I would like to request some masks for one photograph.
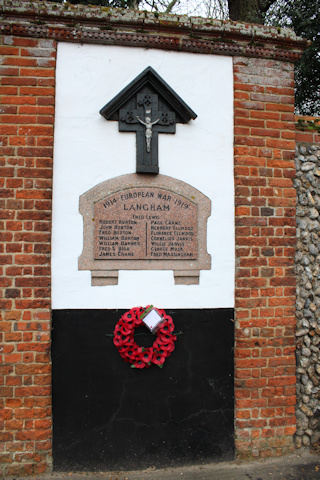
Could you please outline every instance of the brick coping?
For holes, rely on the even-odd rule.
[[[57,4],[50,2],[30,2],[26,0],[0,0],[1,17],[0,30],[2,34],[46,38],[63,41],[136,46],[199,53],[231,55],[270,58],[294,62],[299,59],[308,42],[297,36],[289,29],[263,26],[251,24],[194,17],[171,15],[163,13],[156,14],[144,11],[125,10],[106,7],[63,4]]]

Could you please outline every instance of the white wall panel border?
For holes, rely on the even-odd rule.
[[[59,43],[58,48],[56,80],[56,103],[54,157],[52,265],[52,305],[53,309],[124,308],[151,303],[162,308],[225,308],[234,306],[234,275],[235,267],[234,248],[233,117],[233,78],[231,57],[171,52],[136,48]],[[99,114],[99,110],[150,64],[157,72],[197,114],[198,118],[186,125],[178,124],[176,135],[159,134],[159,159],[160,173],[183,181],[198,189],[212,201],[212,214],[208,221],[208,252],[212,257],[212,270],[201,272],[199,285],[186,286],[174,284],[173,271],[120,271],[119,284],[114,286],[91,287],[90,271],[78,271],[78,258],[82,251],[83,241],[83,228],[82,217],[79,212],[79,196],[102,181],[122,175],[135,172],[135,134],[118,132],[118,122],[108,122]]]

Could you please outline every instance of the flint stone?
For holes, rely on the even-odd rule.
[[[301,239],[304,244],[308,244],[310,239],[310,235],[308,231],[306,229],[305,231],[301,231]]]
[[[319,216],[319,213],[317,209],[315,208],[311,208],[309,212],[309,217],[314,220],[315,219]]]
[[[305,446],[309,446],[310,444],[310,440],[309,436],[305,435],[303,435],[302,438],[302,444]]]
[[[306,357],[301,357],[300,362],[301,365],[304,369],[308,367],[310,363],[310,360]]]
[[[309,424],[310,428],[316,429],[317,430],[319,426],[319,422],[317,418],[313,417],[309,419]]]
[[[301,264],[307,266],[308,266],[310,262],[308,257],[305,255],[304,254],[301,260]]]
[[[303,413],[308,417],[312,417],[313,415],[313,413],[311,409],[307,406],[303,404],[302,404],[300,408]]]
[[[315,204],[315,200],[314,200],[313,196],[309,190],[307,193],[308,200],[310,204],[311,202],[311,205],[314,205]]]
[[[297,374],[306,374],[306,370],[300,366],[298,366],[296,372],[297,370]]]
[[[312,272],[313,276],[319,276],[319,267],[320,269],[319,265],[315,265],[315,267],[314,267]]]
[[[313,399],[310,400],[309,404],[309,408],[312,409],[313,412],[317,411],[316,410],[317,404],[318,404],[317,400],[313,398]],[[309,423],[310,425],[310,423],[312,419],[310,419]]]
[[[314,374],[315,370],[313,365],[310,365],[307,370],[307,372],[310,377]]]
[[[313,275],[310,267],[308,266],[306,266],[305,269],[306,274],[308,278],[308,279],[312,281],[313,279]]]
[[[299,227],[299,228],[303,230],[307,228],[308,224],[307,220],[304,218],[298,218],[297,220],[297,224]],[[298,253],[300,254],[301,252],[297,252],[298,255]]]
[[[314,188],[315,186],[316,188],[318,180],[314,177],[313,172],[310,171],[306,173],[306,178]]]
[[[305,162],[301,167],[301,171],[306,172],[307,172],[315,168],[315,164],[312,162]]]
[[[310,244],[309,247],[309,251],[311,254],[316,256],[317,254],[318,256],[319,251],[317,247],[313,244]]]
[[[305,328],[306,329],[301,329],[296,332],[295,335],[298,337],[305,335],[309,333],[309,329]]]
[[[313,388],[314,388],[313,384],[310,380],[305,387],[304,386],[305,392],[308,396],[309,395],[313,392]]]
[[[305,385],[309,382],[309,378],[308,375],[302,375],[301,380],[302,384]]]
[[[298,217],[302,217],[305,216],[305,212],[303,208],[299,206],[297,206],[296,213],[296,214]]]
[[[312,345],[311,344],[310,349],[311,351],[315,353],[318,353],[319,351],[319,350],[316,346]]]
[[[310,348],[304,347],[303,347],[301,351],[302,355],[305,357],[310,357],[311,353],[311,352]]]
[[[305,336],[304,339],[304,343],[306,347],[309,347],[311,343],[311,340],[309,336]]]
[[[301,154],[304,155],[307,153],[306,147],[302,145],[300,145],[299,149]]]
[[[296,410],[296,416],[300,421],[304,421],[309,422],[307,415],[301,410],[301,407],[298,407]],[[307,428],[306,426],[305,428]]]
[[[316,430],[315,430],[311,436],[311,444],[313,444],[317,443],[320,438],[320,431]]]
[[[296,301],[296,310],[298,310],[298,311],[303,309],[304,307],[304,305],[302,301],[298,301],[297,303]],[[299,336],[298,334],[297,336]]]
[[[299,179],[295,178],[293,182],[293,184],[294,188],[299,189],[297,188],[301,187],[301,181]]]
[[[300,205],[306,206],[308,203],[308,199],[306,195],[304,194],[300,194],[298,198],[299,198],[299,201]]]

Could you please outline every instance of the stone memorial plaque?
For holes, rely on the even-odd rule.
[[[175,284],[191,285],[199,283],[200,269],[211,269],[211,257],[207,252],[207,220],[211,212],[211,201],[197,189],[179,180],[162,175],[152,176],[144,174],[129,174],[102,182],[80,196],[80,212],[84,219],[83,242],[83,251],[79,258],[79,270],[91,270],[92,286],[114,285],[118,283],[118,270],[173,270]]]
[[[197,259],[197,206],[189,200],[182,196],[157,187],[137,187],[123,190],[107,197],[96,204],[94,210],[95,225],[94,238],[94,259],[148,259],[152,260],[171,259]]]

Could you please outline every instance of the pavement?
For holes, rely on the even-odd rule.
[[[89,473],[57,472],[49,474],[27,477],[0,477],[0,480],[179,480],[293,480],[320,480],[320,454],[305,453],[291,455],[283,457],[267,459],[242,463],[236,461],[232,462],[210,464],[175,468],[159,469],[151,469],[140,471],[116,472],[99,472]]]

